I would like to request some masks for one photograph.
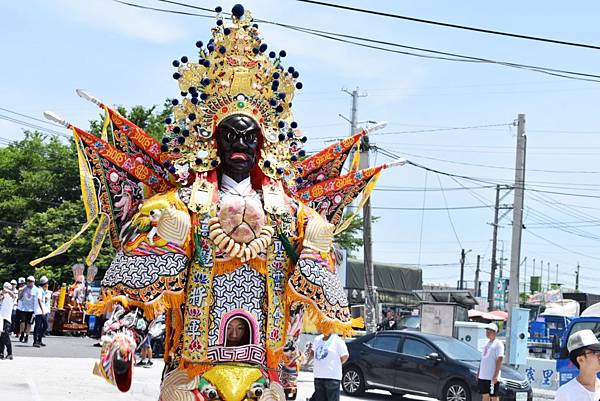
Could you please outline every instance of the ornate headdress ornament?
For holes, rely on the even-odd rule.
[[[200,49],[198,62],[192,62],[186,57],[174,61],[173,65],[179,69],[172,76],[178,80],[183,100],[172,100],[175,107],[174,119],[167,118],[167,135],[163,140],[163,151],[171,151],[173,161],[166,164],[172,172],[205,172],[215,168],[221,163],[217,155],[215,131],[219,123],[229,116],[236,114],[242,114],[250,117],[259,124],[262,134],[262,145],[257,163],[266,176],[276,179],[296,174],[295,162],[305,154],[301,148],[306,139],[298,130],[291,113],[292,101],[295,89],[301,89],[303,84],[297,81],[299,74],[292,66],[284,70],[280,60],[287,55],[285,51],[267,53],[267,45],[258,37],[258,25],[253,23],[251,12],[245,12],[241,5],[235,5],[232,10],[231,24],[225,25],[221,7],[217,7],[217,22],[212,31],[212,39],[205,45],[200,40],[195,45]]]

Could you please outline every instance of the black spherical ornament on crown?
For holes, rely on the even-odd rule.
[[[232,11],[232,15],[237,18],[239,19],[243,16],[245,11],[243,6],[241,4],[237,4],[233,6]]]

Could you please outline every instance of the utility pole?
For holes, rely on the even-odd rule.
[[[550,262],[547,262],[547,274],[548,286],[548,290],[552,289],[551,288],[550,273]]]
[[[465,249],[461,249],[460,266],[461,267],[460,274],[459,289],[464,289],[464,274],[465,254]]]
[[[579,290],[579,280],[580,266],[578,262],[577,266],[576,275],[575,287],[575,291],[578,292]]]
[[[532,276],[535,276],[535,264],[536,260],[534,257],[532,260],[533,269]]]
[[[527,282],[527,257],[525,257],[523,262],[524,266],[524,277],[523,288],[523,292],[525,293],[527,292],[526,288]]]
[[[480,255],[477,255],[476,269],[475,272],[474,287],[475,297],[479,297],[481,295],[480,292],[480,284],[479,280],[480,270]]]
[[[374,280],[374,268],[372,255],[371,207],[369,198],[365,203],[363,209],[363,244],[364,258],[365,290],[365,326],[367,333],[372,333],[376,331],[379,315],[377,311],[377,293]],[[357,130],[357,112],[358,98],[366,95],[359,95],[358,88],[350,92],[344,89],[342,90],[352,96],[350,126],[350,135],[354,135]],[[360,148],[360,161],[359,168],[364,169],[369,167],[369,154],[370,146],[368,136],[366,135],[362,137]]]
[[[495,278],[497,262],[496,258],[497,248],[498,221],[499,210],[500,194],[500,185],[496,185],[496,194],[494,214],[493,231],[492,245],[491,266],[491,272],[490,281],[488,289],[488,310],[493,310],[494,301],[495,283]]]
[[[558,274],[559,272],[559,264],[556,264],[556,278],[555,283],[558,284],[559,282]]]
[[[517,143],[515,167],[514,199],[513,206],[512,240],[511,245],[511,262],[509,288],[508,307],[507,341],[506,342],[509,356],[508,360],[511,361],[514,352],[510,346],[510,337],[512,333],[511,319],[513,308],[519,307],[519,277],[522,229],[523,225],[523,208],[524,202],[526,154],[525,115],[519,113],[517,121]]]
[[[501,246],[500,253],[499,274],[499,278],[503,278],[504,262],[505,261],[504,254],[504,242],[505,241],[501,240],[502,248]]]

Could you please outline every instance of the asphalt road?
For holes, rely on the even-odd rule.
[[[92,374],[93,365],[98,359],[100,348],[94,346],[97,340],[84,337],[60,337],[52,336],[44,338],[47,347],[36,348],[32,347],[32,336],[28,344],[20,343],[12,336],[14,361],[5,360],[0,362],[0,399],[24,401],[62,401],[66,399],[88,401],[124,400],[147,401],[157,401],[161,374],[163,365],[161,359],[155,359],[153,368],[134,368],[132,389],[127,393],[121,393],[102,379]],[[298,381],[298,401],[304,401],[313,394],[313,378],[311,372],[301,372]],[[342,396],[341,401],[359,401],[363,400],[390,401],[394,400],[388,392],[368,392],[364,397],[358,398]]]
[[[48,346],[38,348],[32,347],[33,339],[32,335],[30,335],[28,344],[21,343],[13,336],[11,337],[13,349],[13,353],[16,358],[21,356],[50,358],[54,357],[71,358],[97,358],[101,348],[92,346],[99,341],[86,337],[62,336],[54,336],[44,337],[43,342]]]
[[[132,389],[127,393],[121,393],[102,379],[92,374],[93,365],[98,359],[100,348],[94,346],[97,340],[84,337],[61,337],[51,336],[44,339],[48,346],[40,348],[32,348],[31,335],[29,344],[21,344],[12,337],[14,360],[0,361],[0,400],[37,401],[62,401],[66,400],[99,401],[114,400],[157,401],[163,364],[161,359],[155,359],[153,368],[134,368]],[[298,379],[298,401],[304,401],[313,394],[313,378],[311,372],[300,372]],[[384,401],[391,401],[399,399],[383,391],[369,391],[360,398],[341,396],[341,401],[359,401],[363,400]],[[405,396],[404,401],[419,400],[433,400],[429,398]],[[542,398],[539,394],[534,399],[538,401],[554,399],[551,394]]]

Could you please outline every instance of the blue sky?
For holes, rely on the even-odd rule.
[[[294,105],[296,119],[309,137],[308,151],[325,146],[321,138],[348,134],[348,125],[338,114],[349,115],[350,97],[340,89],[358,87],[366,96],[359,99],[359,120],[388,120],[387,135],[374,135],[370,142],[434,169],[505,184],[514,180],[515,128],[509,126],[521,112],[526,114],[528,142],[527,181],[532,189],[586,195],[572,196],[534,192],[527,192],[522,256],[527,258],[527,273],[532,273],[532,260],[536,258],[536,274],[544,260],[544,283],[547,275],[547,262],[551,262],[551,281],[555,281],[555,268],[559,264],[559,281],[573,287],[575,266],[581,264],[581,289],[600,292],[600,285],[593,280],[598,273],[600,230],[599,176],[600,118],[596,109],[600,83],[577,81],[497,66],[423,59],[361,48],[262,24],[261,33],[271,48],[287,50],[287,63],[299,69],[304,89],[296,94]],[[215,20],[138,10],[107,0],[56,0],[51,2],[34,0],[0,3],[3,62],[0,66],[0,107],[41,118],[43,110],[53,110],[81,126],[97,116],[96,108],[75,96],[75,88],[83,88],[108,103],[128,106],[161,104],[165,98],[179,95],[170,61],[183,55],[195,56],[195,40],[207,40]],[[405,166],[387,171],[379,182],[380,188],[404,189],[400,191],[375,191],[373,197],[374,215],[381,216],[373,231],[375,260],[423,265],[425,282],[455,284],[459,274],[458,260],[461,248],[472,249],[467,258],[466,279],[473,280],[476,254],[482,255],[482,281],[489,278],[493,210],[487,207],[461,210],[389,210],[378,207],[434,208],[493,205],[494,188],[464,189],[483,185]],[[256,18],[480,57],[599,74],[600,51],[519,40],[325,8],[300,2],[267,0],[243,2]],[[388,1],[370,2],[348,1],[344,4],[421,18],[591,44],[600,34],[596,18],[600,7],[589,1],[584,8],[556,2]],[[512,212],[502,220],[499,234],[508,276]],[[22,127],[0,119],[1,138],[22,139]],[[230,9],[234,1],[196,1],[187,4]],[[413,133],[396,132],[498,124],[505,126]],[[154,0],[131,0],[147,6],[177,8]],[[384,155],[373,153],[370,159],[379,163],[389,161]],[[512,192],[504,201],[512,203]]]

